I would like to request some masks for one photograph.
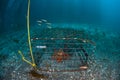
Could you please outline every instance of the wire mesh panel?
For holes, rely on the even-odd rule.
[[[31,41],[32,41],[32,45],[35,56],[36,63],[39,67],[42,70],[40,71],[63,72],[68,71],[72,72],[76,71],[80,71],[88,68],[88,61],[90,61],[89,56],[90,55],[94,54],[95,50],[95,43],[93,41],[89,40],[86,34],[82,30],[78,30],[67,28],[43,28],[40,32],[33,35]]]

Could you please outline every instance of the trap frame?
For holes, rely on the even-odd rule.
[[[96,46],[94,42],[86,38],[85,37],[84,33],[78,30],[71,29],[57,28],[51,28],[49,29],[46,24],[46,27],[45,29],[44,29],[39,33],[33,35],[31,39],[32,46],[33,50],[33,52],[35,55],[35,62],[40,69],[41,71],[58,72],[67,72],[65,71],[71,72],[85,70],[89,67],[89,64],[88,64],[90,60],[89,58],[91,58],[88,56],[94,54],[95,50],[95,46]],[[60,61],[62,62],[57,62],[57,60],[52,58],[54,54],[58,52],[61,49],[64,53],[69,55],[69,57],[68,59],[58,58],[61,56],[57,56],[58,59],[64,59]],[[42,26],[41,24],[40,28]],[[68,33],[66,32],[67,30],[68,32]],[[37,37],[40,36],[42,37]],[[45,24],[47,23],[43,23]],[[63,55],[62,57],[64,57]],[[50,34],[51,33],[53,34]]]

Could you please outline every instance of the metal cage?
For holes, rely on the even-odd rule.
[[[38,29],[37,30],[36,29],[34,34],[32,34],[32,38],[31,40],[34,54],[35,58],[35,61],[37,65],[41,71],[59,72],[64,72],[66,71],[71,72],[85,70],[89,67],[89,64],[88,64],[90,60],[89,57],[89,55],[94,54],[95,50],[95,43],[92,41],[87,37],[86,36],[86,32],[85,34],[84,30],[77,30],[69,28],[60,28],[56,27],[54,28],[44,27],[49,25],[45,24],[42,26],[41,24],[40,30],[42,31],[36,32]],[[61,55],[58,54],[62,53],[61,54]]]

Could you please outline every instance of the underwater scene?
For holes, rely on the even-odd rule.
[[[120,80],[120,22],[120,0],[1,0],[0,3],[0,80]]]

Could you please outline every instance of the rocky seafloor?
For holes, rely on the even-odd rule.
[[[27,39],[27,31],[22,30],[11,33],[5,36],[0,37],[1,38],[0,45],[0,80],[120,80],[120,41],[120,35],[117,33],[107,32],[103,30],[95,28],[93,28],[88,25],[72,25],[66,24],[68,25],[62,24],[55,24],[50,28],[46,28],[39,26],[35,26],[31,27],[31,40],[33,49],[33,53],[35,58],[35,61],[39,69],[40,70],[36,72],[40,74],[42,74],[38,77],[34,77],[36,76],[30,74],[33,69],[30,65],[21,60],[21,56],[18,54],[18,50],[21,50],[25,56],[28,60],[31,60],[29,53],[31,53],[29,51]],[[79,68],[80,62],[80,60],[76,60],[77,56],[78,57],[77,53],[80,51],[76,49],[79,47],[78,43],[82,43],[82,44],[88,52],[89,56],[88,62],[87,62],[89,66],[87,70],[75,71],[69,71]],[[51,59],[51,55],[54,53],[54,49],[65,48],[63,47],[67,46],[67,48],[72,48],[72,50],[66,50],[66,54],[72,52],[70,60],[66,60],[60,63],[56,62],[56,61]],[[44,45],[43,44],[47,46],[47,49],[42,50],[36,47],[36,46],[40,45]],[[89,43],[84,43],[84,40],[90,40]],[[70,43],[69,42],[73,44],[75,45],[62,45],[68,43]],[[40,69],[47,69],[47,71],[43,71]],[[69,40],[64,40],[67,38],[72,38]],[[76,26],[78,28],[74,29],[72,29]],[[64,70],[63,72],[59,70]],[[73,28],[69,28],[69,26],[71,27]],[[76,39],[80,38],[80,40]]]

